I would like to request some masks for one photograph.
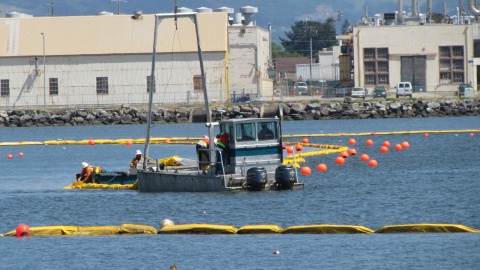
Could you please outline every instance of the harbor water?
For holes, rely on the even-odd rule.
[[[312,175],[299,177],[306,187],[302,191],[207,193],[142,193],[124,190],[67,190],[62,188],[71,184],[83,161],[112,170],[126,170],[137,149],[144,151],[143,145],[70,145],[8,146],[0,147],[0,233],[7,233],[23,222],[31,227],[55,225],[120,225],[126,223],[150,225],[158,228],[161,221],[168,218],[177,224],[198,223],[233,225],[238,228],[251,224],[274,224],[284,228],[297,225],[324,224],[360,225],[376,230],[386,225],[429,223],[463,224],[480,230],[480,132],[422,133],[417,134],[309,137],[311,143],[342,145],[355,148],[358,155],[349,157],[343,166],[335,164],[336,154],[309,157],[300,165],[312,168]],[[171,264],[180,269],[477,269],[480,264],[480,233],[406,233],[402,234],[363,234],[323,235],[317,234],[279,235],[134,235],[35,237],[24,238],[0,237],[0,269],[168,269]],[[449,118],[376,119],[282,122],[283,135],[306,134],[325,134],[427,130],[479,130],[480,117]],[[0,128],[0,142],[133,138],[145,138],[145,125],[116,126]],[[152,127],[152,137],[201,137],[208,131],[203,124],[164,124]],[[150,157],[161,158],[176,155],[187,158],[195,158],[195,145],[151,145]],[[379,162],[377,167],[370,167],[358,158],[363,152]],[[393,145],[408,140],[410,148],[395,152]],[[381,154],[379,148],[386,139],[392,144],[388,153]],[[328,165],[327,172],[317,172],[319,162]],[[347,145],[350,138],[356,138],[357,145]],[[365,146],[366,139],[374,140],[374,146]],[[289,138],[285,141],[301,141],[302,138]],[[11,153],[14,159],[6,159]]]

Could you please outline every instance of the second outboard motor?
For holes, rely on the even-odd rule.
[[[274,185],[276,186],[278,190],[292,190],[295,182],[296,182],[296,178],[295,173],[293,166],[289,165],[282,165],[278,167],[277,167],[275,171],[275,181]]]
[[[264,189],[267,182],[267,172],[265,168],[263,167],[253,167],[247,170],[246,179],[246,186],[248,191],[261,191]]]

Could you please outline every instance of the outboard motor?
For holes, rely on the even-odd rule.
[[[265,168],[263,167],[253,167],[247,170],[246,178],[246,182],[245,184],[248,191],[261,191],[264,189],[267,182],[267,172]]]
[[[274,185],[276,186],[278,190],[292,190],[295,182],[296,182],[296,177],[295,172],[293,166],[289,165],[282,165],[278,167],[277,167],[275,171],[275,181]]]

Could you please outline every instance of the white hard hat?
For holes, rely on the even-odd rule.
[[[139,150],[137,150],[136,153],[136,155],[142,155],[142,152]]]
[[[81,163],[82,168],[86,168],[88,165],[88,163],[84,162]]]

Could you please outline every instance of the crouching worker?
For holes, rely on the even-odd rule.
[[[82,166],[82,170],[78,179],[76,180],[79,182],[88,183],[93,183],[92,176],[93,173],[98,174],[102,172],[102,168],[98,166],[91,166],[87,163],[86,162],[82,162],[81,164]]]

